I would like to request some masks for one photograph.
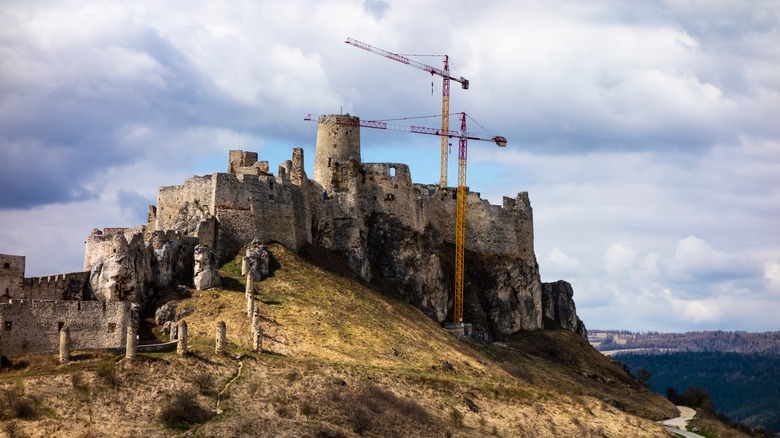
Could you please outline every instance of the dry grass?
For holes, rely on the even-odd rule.
[[[177,305],[195,310],[188,318],[191,354],[181,358],[173,353],[140,355],[134,362],[125,362],[120,355],[76,353],[77,360],[65,366],[33,357],[26,368],[0,372],[0,390],[18,392],[36,401],[36,419],[10,422],[10,408],[6,407],[2,416],[14,433],[35,436],[171,436],[186,429],[196,436],[501,436],[665,436],[660,426],[626,413],[603,400],[605,395],[627,410],[652,418],[662,414],[665,404],[657,397],[624,381],[619,370],[595,352],[594,356],[569,332],[528,333],[509,340],[506,347],[464,343],[451,336],[413,307],[382,295],[358,280],[315,266],[278,245],[270,248],[280,268],[260,283],[256,306],[260,309],[265,337],[263,354],[250,351],[250,323],[237,261],[223,267],[225,289],[197,291]],[[216,321],[226,321],[228,347],[226,355],[214,355]],[[174,414],[186,405],[205,415],[166,421],[165,409]],[[470,399],[480,412],[469,410],[463,399]],[[204,413],[215,411],[219,400],[220,414],[212,418]]]

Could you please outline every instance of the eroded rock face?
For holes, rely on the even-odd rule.
[[[88,239],[88,255],[86,259],[90,264],[86,269],[90,270],[89,283],[93,299],[102,300],[119,300],[142,304],[146,304],[154,299],[154,286],[161,287],[182,283],[191,283],[193,270],[193,253],[197,238],[187,237],[176,231],[154,231],[147,242],[145,239],[146,233],[144,227],[130,229],[119,229],[94,230]]]
[[[555,282],[542,284],[543,308],[544,316],[555,322],[563,328],[574,331],[587,340],[587,330],[584,324],[577,315],[575,304],[573,298],[574,291],[570,283],[560,280]]]
[[[110,245],[112,249],[109,256],[100,257],[92,266],[90,272],[90,283],[92,291],[96,299],[108,301],[129,301],[135,303],[143,303],[147,297],[147,286],[152,282],[153,276],[151,268],[151,251],[147,250],[142,234],[134,234],[128,242],[126,236],[118,233],[113,236]]]
[[[373,273],[369,278],[383,278],[399,284],[398,291],[411,303],[437,322],[444,322],[452,303],[451,293],[452,282],[445,277],[438,251],[437,236],[435,230],[429,227],[423,234],[416,233],[391,216],[383,215],[373,215],[368,219],[367,257]]]
[[[195,289],[204,290],[221,285],[216,259],[210,247],[206,245],[196,245],[194,252],[194,276],[193,281]]]
[[[247,247],[245,256],[242,262],[242,276],[246,276],[250,272],[252,273],[252,277],[257,281],[267,276],[269,272],[270,254],[262,243],[258,239],[254,239]]]
[[[431,227],[427,227],[423,233],[413,231],[391,216],[374,214],[367,221],[368,234],[367,243],[369,263],[376,279],[381,277],[398,285],[397,291],[411,303],[438,322],[452,322],[454,283],[454,249],[452,245],[441,244],[439,234]],[[464,320],[483,326],[493,338],[525,330],[532,330],[542,327],[542,296],[538,270],[535,260],[524,260],[517,257],[467,253],[464,294]]]
[[[192,275],[194,262],[194,248],[197,243],[197,238],[183,236],[179,231],[153,231],[148,243],[152,255],[151,264],[155,286],[162,287],[180,283],[189,283]]]
[[[511,257],[502,257],[480,254],[469,254],[466,259],[466,289],[464,298],[469,306],[463,312],[470,310],[478,315],[481,309],[487,327],[493,336],[498,337],[522,330],[534,330],[542,327],[542,315],[541,311],[542,297],[538,268],[535,262]]]

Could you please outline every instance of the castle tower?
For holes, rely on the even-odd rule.
[[[322,185],[327,192],[346,190],[347,185],[350,159],[359,164],[361,159],[360,154],[360,130],[358,117],[346,115],[324,115],[319,117],[316,145],[313,180]]]

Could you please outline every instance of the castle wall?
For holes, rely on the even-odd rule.
[[[73,349],[86,349],[119,348],[124,346],[127,328],[130,318],[130,302],[73,301],[38,301],[14,300],[11,304],[0,304],[0,351],[6,356],[36,353],[53,353],[58,351],[60,329],[67,326],[70,330],[71,344]]]
[[[215,215],[219,223],[216,241],[220,261],[233,256],[242,246],[254,239],[258,239],[265,243],[276,241],[288,247],[296,250],[306,243],[311,241],[305,196],[301,187],[294,184],[287,178],[262,175],[257,176],[242,174],[214,174],[214,203]]]
[[[193,210],[202,210],[214,215],[214,185],[211,174],[204,176],[195,176],[188,178],[182,186],[173,186],[159,187],[158,192],[155,230],[186,229],[188,220],[193,216]]]
[[[428,220],[421,197],[422,193],[415,189],[408,165],[399,163],[365,163],[360,168],[360,174],[361,184],[359,197],[362,211],[368,213],[383,213],[395,217],[405,225],[418,232],[422,232],[427,224]]]
[[[25,256],[20,256],[0,254],[0,302],[6,302],[10,299],[18,296],[23,286],[26,260]]]
[[[89,287],[89,279],[90,273],[88,272],[78,272],[39,277],[25,278],[21,292],[18,296],[12,296],[13,299],[38,300],[67,300],[84,299],[84,295]]]
[[[502,205],[493,205],[481,198],[479,193],[468,192],[466,203],[466,237],[465,246],[466,250],[480,253],[513,256],[529,259],[534,259],[532,210],[526,192],[519,193],[516,199],[505,197]],[[415,185],[428,218],[441,234],[445,242],[455,243],[455,228],[457,193],[456,188],[442,188],[432,185]]]

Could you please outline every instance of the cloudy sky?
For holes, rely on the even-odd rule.
[[[298,146],[304,147],[310,175],[317,125],[302,120],[306,114],[349,112],[368,120],[440,114],[441,81],[429,74],[344,44],[347,36],[401,54],[449,54],[453,73],[471,80],[469,91],[453,83],[451,111],[470,114],[469,129],[508,137],[508,148],[471,141],[468,185],[494,203],[528,190],[535,213],[536,250],[543,281],[565,279],[573,283],[578,310],[588,327],[668,331],[714,329],[762,331],[780,329],[780,122],[780,4],[776,1],[713,0],[645,1],[421,1],[369,0],[190,2],[23,1],[3,0],[0,15],[0,252],[27,255],[27,276],[81,270],[85,238],[93,228],[141,225],[158,186],[180,184],[188,176],[226,170],[228,149],[255,150],[275,168]],[[363,130],[363,161],[409,162],[415,182],[438,182],[438,138]],[[441,67],[441,57],[422,57],[418,61]],[[455,157],[451,157],[450,182],[455,180]],[[413,123],[436,127],[436,118]]]

